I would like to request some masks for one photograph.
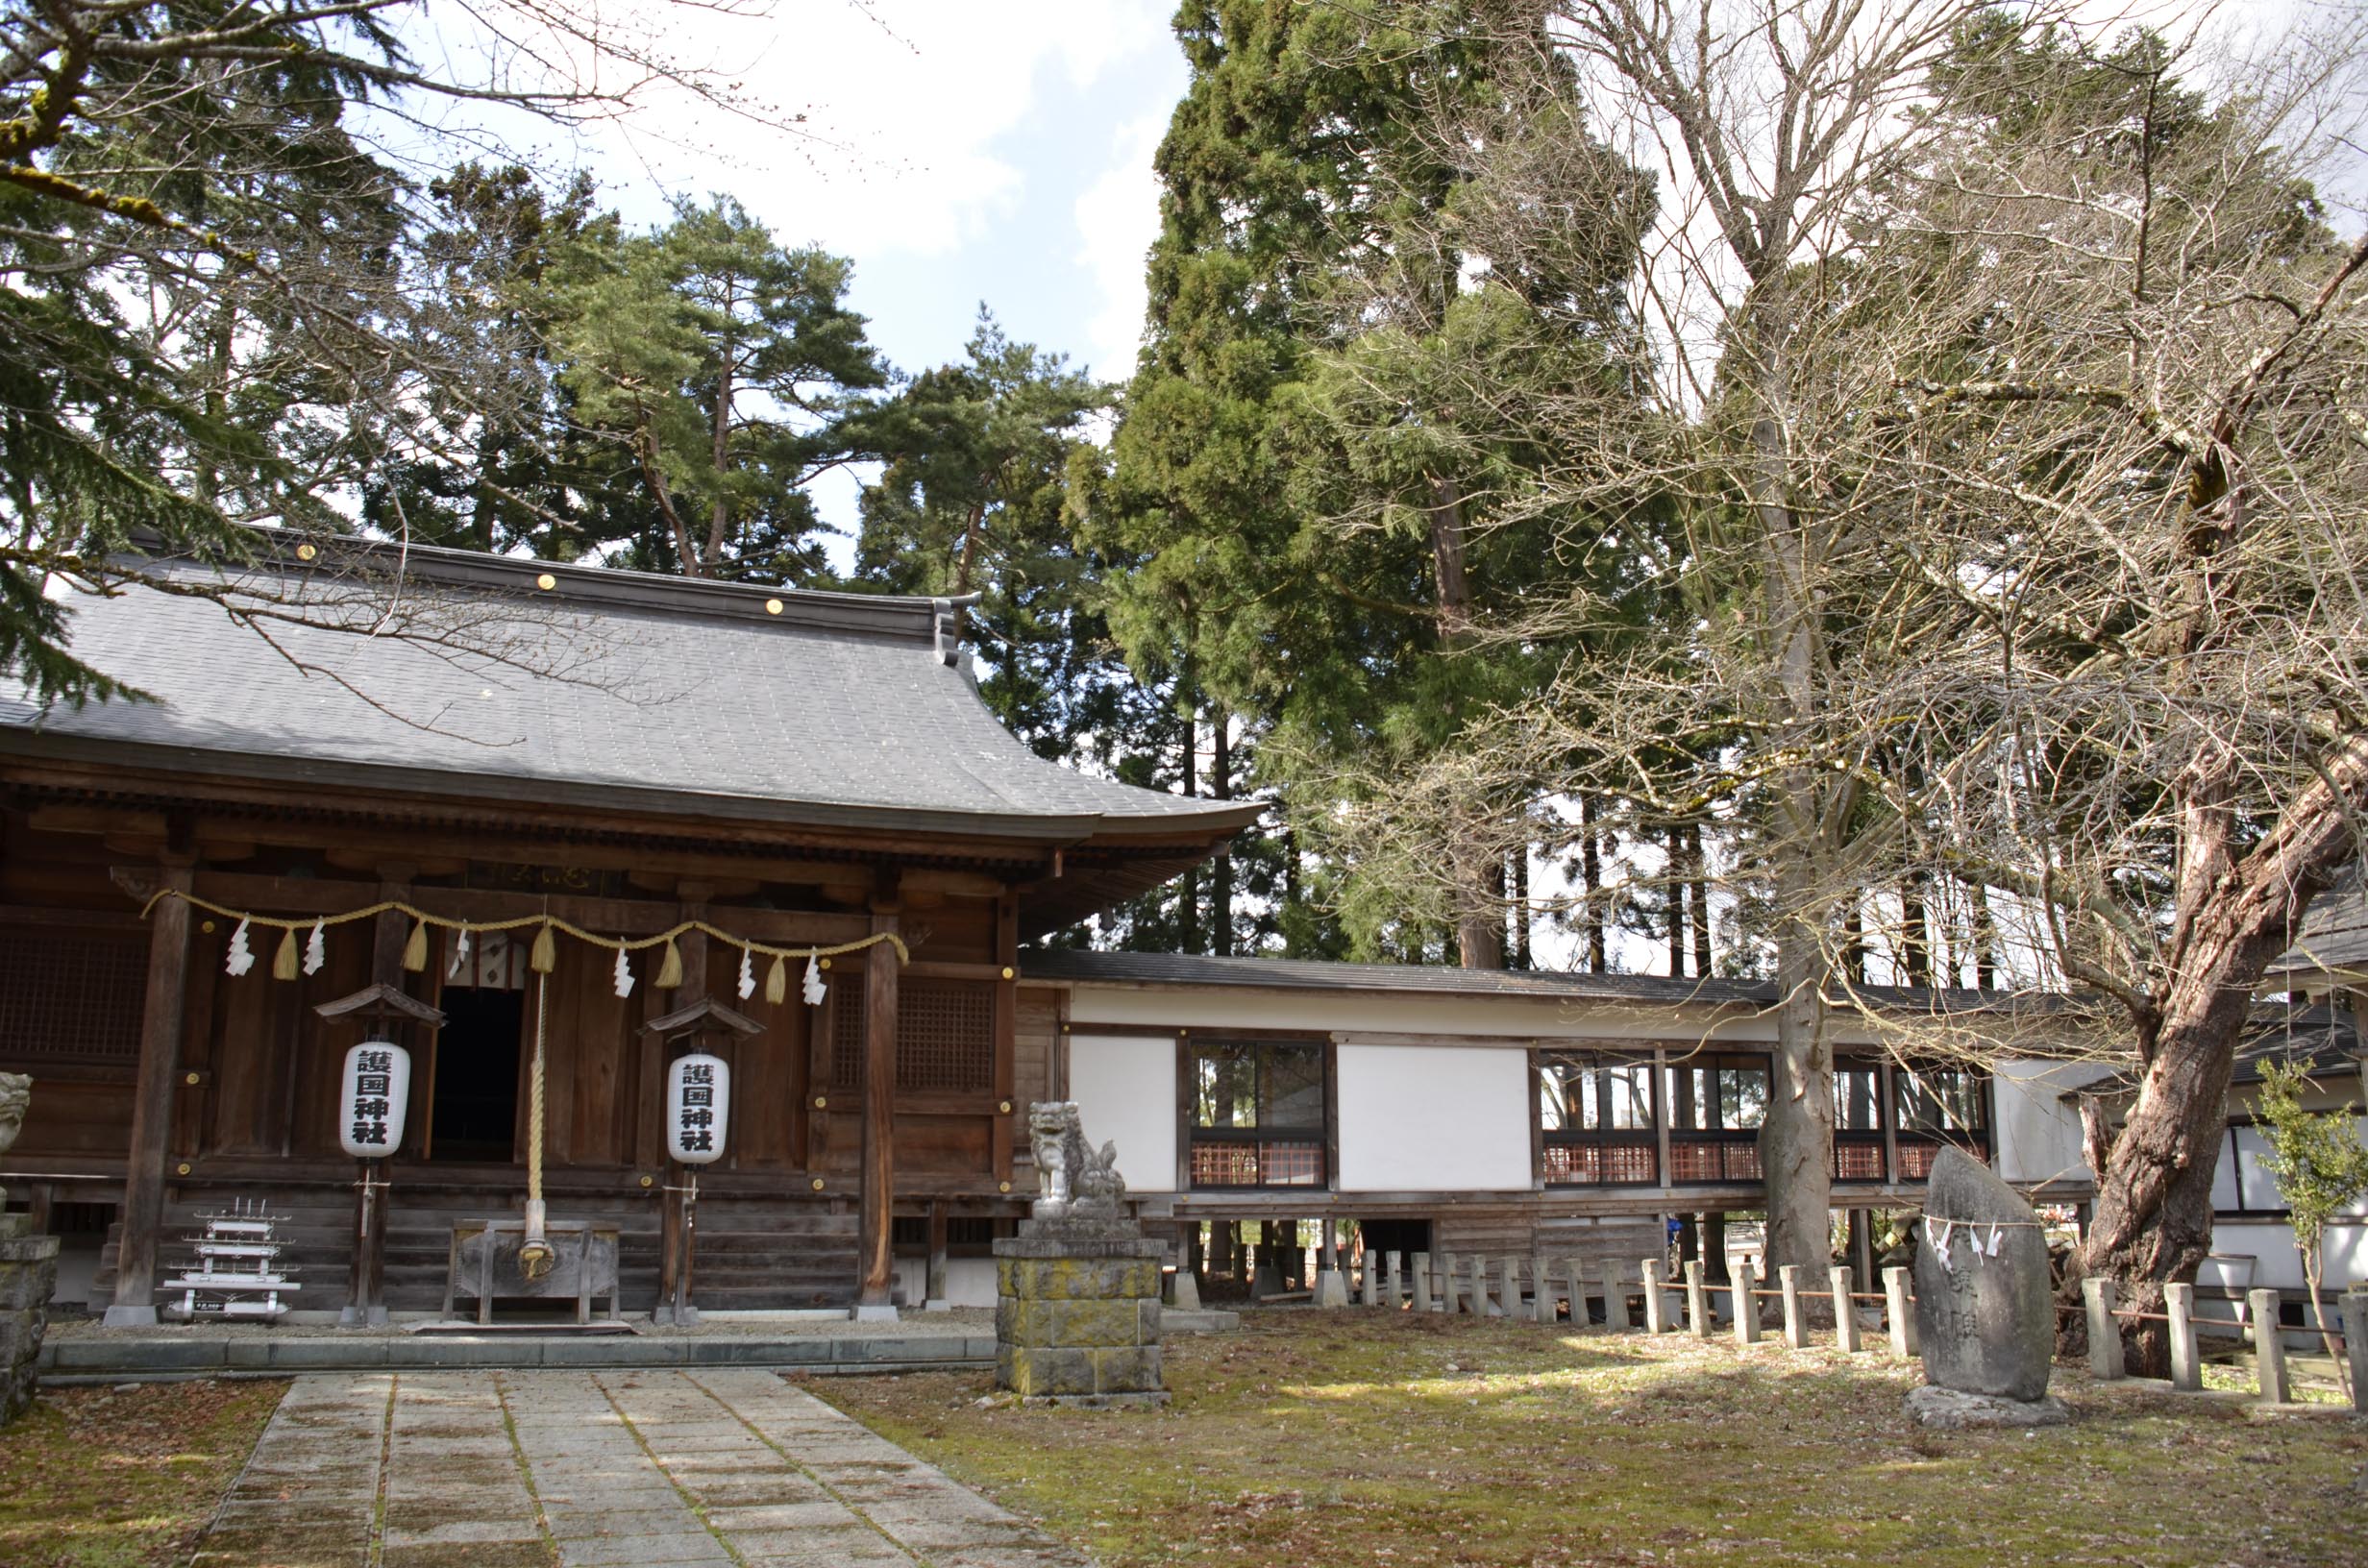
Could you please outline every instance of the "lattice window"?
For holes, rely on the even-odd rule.
[[[1884,1175],[1885,1150],[1881,1142],[1858,1140],[1844,1141],[1838,1139],[1835,1147],[1835,1179],[1842,1181],[1881,1181]]]
[[[1750,1140],[1680,1139],[1673,1139],[1670,1153],[1671,1180],[1682,1183],[1760,1181],[1763,1177],[1756,1142]]]
[[[832,1019],[830,1065],[830,1087],[835,1090],[859,1093],[863,1086],[867,1022],[866,993],[861,974],[851,979],[832,982],[830,1001]]]
[[[898,1001],[897,1085],[901,1091],[986,1092],[994,1083],[994,991],[990,983],[945,980],[911,980],[903,985]]]
[[[12,928],[0,942],[0,1057],[107,1063],[136,1063],[146,981],[147,946],[141,938],[92,934],[53,935]]]
[[[1311,1140],[1282,1139],[1274,1140],[1196,1140],[1191,1147],[1192,1181],[1195,1187],[1233,1187],[1320,1186],[1325,1180],[1324,1145]]]
[[[898,997],[897,1085],[900,1091],[988,1093],[994,1087],[994,989],[992,983],[950,980],[905,979]],[[830,1085],[835,1091],[860,1093],[863,1084],[867,1025],[865,991],[859,978],[833,984]]]

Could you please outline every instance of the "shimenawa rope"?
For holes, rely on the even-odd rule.
[[[530,1281],[540,1280],[551,1272],[555,1262],[555,1252],[545,1237],[545,1210],[542,1186],[544,1152],[545,1094],[545,1033],[547,975],[538,975],[535,1002],[535,1031],[530,1088],[530,1121],[528,1146],[528,1190],[519,1261],[521,1274]]]

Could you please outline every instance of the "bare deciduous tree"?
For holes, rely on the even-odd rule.
[[[1622,801],[1640,824],[1717,817],[1737,894],[1769,945],[1779,982],[1777,1082],[1765,1133],[1773,1262],[1822,1262],[1830,1204],[1830,1008],[1900,1023],[1859,990],[1860,946],[1887,927],[1898,970],[1927,968],[1940,938],[2032,1002],[1961,1027],[1901,1026],[1902,1045],[1989,1053],[2034,1030],[2136,1072],[2136,1105],[2101,1158],[2100,1201],[2082,1266],[2119,1277],[2141,1309],[2202,1260],[2230,1061],[2265,967],[2356,845],[2368,794],[2368,240],[2340,237],[2310,184],[2343,158],[2356,183],[2362,23],[2345,12],[2215,70],[2160,38],[1936,1],[1701,4],[1571,0],[1555,8],[1595,86],[1593,134],[1660,159],[1665,195],[1640,299],[1661,330],[1647,417],[1609,414],[1606,400],[1494,383],[1565,454],[1546,486],[1591,507],[1673,496],[1686,520],[1681,548],[1661,562],[1690,609],[1629,657],[1575,659],[1562,683],[1399,792],[1446,799],[1556,764],[1573,792]],[[1553,253],[1588,210],[1595,160],[1465,122],[1442,127],[1472,160],[1464,243],[1507,277]],[[1517,637],[1602,615],[1578,600],[1492,631]],[[2160,1335],[2135,1334],[2139,1360],[2159,1362]]]

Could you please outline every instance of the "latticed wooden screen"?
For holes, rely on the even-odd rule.
[[[109,1063],[136,1061],[145,986],[146,944],[138,936],[54,935],[12,929],[0,943],[0,1058]]]
[[[1657,1149],[1653,1144],[1635,1141],[1587,1141],[1548,1142],[1543,1149],[1544,1178],[1550,1185],[1649,1184],[1657,1180]]]
[[[859,972],[851,978],[834,981],[831,985],[832,1026],[830,1063],[830,1084],[833,1090],[857,1093],[862,1090],[866,1033],[866,997],[864,980]]]
[[[898,998],[897,1084],[900,1091],[986,1093],[993,1089],[995,995],[992,982],[915,978],[903,981]],[[830,1060],[832,1089],[858,1093],[862,1088],[866,1029],[865,995],[860,982],[847,981],[834,986]]]
[[[1838,1133],[1834,1150],[1834,1178],[1842,1181],[1880,1181],[1884,1178],[1885,1150],[1881,1139],[1848,1139]]]
[[[911,980],[902,987],[899,999],[897,1060],[897,1085],[900,1090],[942,1092],[985,1092],[994,1087],[994,992],[990,983],[954,980]]]
[[[1746,1139],[1715,1139],[1680,1137],[1672,1140],[1670,1152],[1671,1180],[1680,1183],[1703,1183],[1761,1181],[1762,1169],[1756,1142]]]

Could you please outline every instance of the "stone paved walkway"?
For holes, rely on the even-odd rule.
[[[1089,1568],[1085,1559],[772,1373],[725,1371],[504,1372],[302,1377],[294,1382],[201,1544],[192,1568],[837,1568],[841,1565],[921,1564],[927,1568]]]

